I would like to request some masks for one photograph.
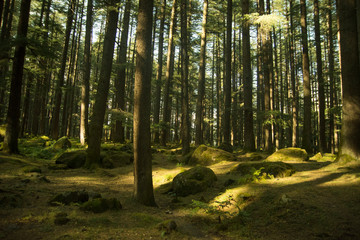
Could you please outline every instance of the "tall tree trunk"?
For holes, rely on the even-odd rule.
[[[225,69],[224,94],[224,122],[223,126],[224,138],[224,144],[231,145],[231,71],[232,43],[231,45],[232,39],[232,0],[227,0],[227,18],[226,23],[227,25],[226,36],[225,65]]]
[[[199,145],[204,143],[203,134],[204,121],[203,117],[204,111],[205,86],[205,80],[206,58],[206,29],[208,9],[208,0],[204,0],[203,10],[202,31],[201,35],[200,58],[199,83],[198,84],[198,94],[196,108],[196,118],[195,125],[196,129],[195,136],[195,145]]]
[[[81,145],[85,145],[86,139],[87,141],[89,131],[88,126],[89,101],[90,82],[91,70],[91,45],[93,21],[93,0],[88,0],[86,20],[85,45],[84,43],[84,55],[83,76],[81,86],[81,93],[80,116],[80,139]]]
[[[308,44],[307,23],[306,4],[305,0],[300,0],[301,14],[301,31],[303,51],[302,58],[302,64],[304,91],[304,119],[302,139],[302,146],[308,153],[312,153],[311,138],[312,138],[311,133],[311,87],[310,78],[309,63]]]
[[[169,31],[169,38],[167,54],[166,76],[164,92],[164,98],[163,117],[164,127],[163,125],[161,136],[161,142],[163,146],[166,146],[166,143],[169,136],[170,127],[171,113],[171,101],[172,103],[171,96],[172,82],[174,67],[174,54],[175,46],[174,41],[174,36],[176,28],[176,16],[177,0],[173,0],[171,15],[171,19]]]
[[[330,97],[330,107],[331,111],[329,111],[329,131],[330,139],[328,149],[333,153],[335,153],[335,127],[336,129],[335,120],[335,115],[333,111],[334,107],[335,99],[334,101],[335,90],[334,69],[334,44],[333,39],[332,8],[332,0],[328,0],[327,21],[329,22],[327,23],[328,29],[328,62],[329,64],[328,69],[329,73]]]
[[[252,97],[252,79],[251,60],[250,37],[250,27],[248,21],[244,20],[242,28],[243,29],[242,33],[243,43],[243,56],[242,54],[243,60],[243,70],[244,92],[244,149],[251,151],[255,151],[255,143],[253,125]],[[242,10],[243,18],[247,14],[249,14],[249,0],[242,0]]]
[[[134,104],[134,175],[135,183],[134,198],[140,203],[149,206],[154,206],[156,205],[153,192],[151,150],[150,122],[151,88],[151,41],[152,31],[153,7],[153,0],[140,0],[139,4],[138,23],[136,35],[136,47],[137,51],[136,62]]]
[[[94,106],[90,124],[89,127],[89,134],[86,164],[88,168],[96,167],[101,164],[100,155],[100,148],[103,129],[103,126],[107,102],[108,93],[113,60],[114,47],[116,35],[118,18],[118,7],[116,6],[117,0],[112,0],[107,7],[108,9],[107,17],[106,28],[104,39],[103,56],[102,58],[100,78],[98,83]]]
[[[158,127],[160,119],[160,112],[161,92],[162,80],[163,58],[163,53],[164,31],[165,23],[166,7],[166,0],[162,1],[161,13],[161,17],[159,33],[158,54],[158,65],[156,79],[155,99],[154,108],[154,114],[153,112],[155,128],[154,137],[154,142],[159,144],[160,140],[159,127]]]
[[[337,0],[337,16],[340,35],[340,57],[342,81],[343,97],[343,120],[341,132],[341,142],[338,160],[353,158],[359,161],[360,157],[360,92],[359,93],[360,85],[359,53],[358,46],[357,21],[356,4],[356,0]]]
[[[181,20],[181,81],[182,85],[181,90],[182,88],[181,107],[181,132],[182,150],[182,154],[185,155],[190,152],[190,132],[189,109],[189,78],[188,80],[189,72],[188,43],[187,15],[188,7],[188,0],[181,0],[181,6],[180,10]]]
[[[57,139],[59,135],[59,118],[61,106],[62,92],[62,88],[64,84],[65,71],[68,52],[70,37],[72,25],[74,14],[76,2],[76,0],[71,0],[69,4],[65,33],[65,40],[62,54],[60,72],[59,70],[58,79],[55,89],[55,103],[52,115],[52,119],[51,136],[53,139]]]
[[[131,8],[131,0],[127,0],[126,2],[123,19],[121,35],[120,44],[120,49],[118,59],[119,68],[115,82],[115,91],[116,107],[125,112],[125,92],[126,72],[127,50],[127,45],[129,32],[129,28]],[[125,117],[120,120],[116,120],[115,132],[114,139],[115,142],[125,142],[125,136],[124,123]]]
[[[327,148],[326,134],[325,117],[325,88],[324,83],[323,72],[322,55],[320,34],[319,5],[319,0],[314,0],[314,11],[315,33],[316,56],[317,66],[318,87],[319,109],[319,120],[320,148],[320,152],[324,153],[328,151]]]
[[[19,22],[17,32],[18,44],[15,49],[13,65],[12,73],[11,78],[11,85],[10,92],[9,103],[6,121],[6,131],[3,146],[3,151],[7,153],[19,153],[18,144],[19,126],[21,95],[22,82],[24,66],[26,47],[26,39],[28,30],[28,26],[31,0],[22,0],[21,4]]]

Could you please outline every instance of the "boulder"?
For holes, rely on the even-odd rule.
[[[63,137],[61,138],[54,143],[53,148],[54,149],[58,150],[71,148],[71,143],[67,137]]]
[[[258,161],[263,160],[263,156],[260,154],[256,152],[250,152],[248,153],[242,154],[237,156],[238,160],[243,162],[244,161]]]
[[[236,157],[232,154],[223,150],[214,148],[208,147],[204,145],[200,145],[193,153],[191,156],[189,160],[189,164],[194,165],[198,165],[196,164],[203,165],[209,165],[217,163],[223,161],[237,161]]]
[[[257,170],[261,169],[261,171],[260,175],[265,175],[269,177],[272,176],[276,178],[279,178],[291,176],[295,171],[294,167],[291,165],[286,163],[280,162],[263,162],[259,163],[241,163],[230,170],[231,173],[234,173],[241,176],[251,175]]]
[[[298,162],[307,161],[308,159],[308,155],[305,149],[297,148],[289,147],[291,148],[287,148],[281,149],[277,151],[268,157],[265,161],[277,162],[281,161],[286,162],[290,161],[291,162]]]
[[[69,168],[73,169],[80,168],[85,164],[86,160],[86,151],[84,150],[77,150],[79,151],[66,152],[62,154],[56,159],[55,163],[58,164],[64,164]]]
[[[309,159],[309,160],[313,161],[322,162],[331,162],[335,161],[336,157],[336,155],[335,154],[327,153],[323,154],[319,152],[319,153],[316,154]]]
[[[211,169],[202,166],[198,166],[181,173],[174,177],[172,184],[173,191],[179,196],[187,196],[191,194],[195,194],[201,192],[205,190],[209,187],[212,186],[215,181],[217,181],[217,178],[215,174]]]
[[[91,200],[84,203],[80,208],[81,210],[86,211],[97,213],[101,213],[106,211],[109,210],[118,210],[122,209],[122,205],[121,205],[120,201],[115,198],[108,199],[104,198],[98,198]]]

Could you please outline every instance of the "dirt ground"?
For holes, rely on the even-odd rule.
[[[172,194],[164,194],[161,186],[172,181],[177,174],[190,167],[176,162],[180,155],[172,155],[166,152],[153,154],[153,179],[157,208],[142,206],[133,201],[133,166],[129,165],[122,168],[89,170],[83,169],[51,170],[47,167],[55,160],[38,159],[27,156],[0,154],[0,239],[275,239],[360,239],[360,169],[328,162],[318,162],[312,161],[291,163],[296,169],[296,173],[290,177],[266,179],[244,183],[237,181],[227,187],[223,184],[231,179],[236,180],[236,176],[229,175],[229,170],[240,162],[223,162],[210,166],[219,179],[213,187],[202,193],[185,197],[176,197]],[[123,209],[94,213],[81,211],[78,204],[51,206],[47,202],[57,194],[72,191],[83,191],[98,193],[107,198],[115,197],[121,202]],[[167,220],[173,220],[176,224],[176,230],[172,231],[161,229],[159,224]],[[70,221],[62,226],[54,223],[55,215],[65,213]],[[41,173],[24,171],[24,166],[35,166],[41,169]],[[204,202],[213,207],[207,208],[192,204],[193,200]]]

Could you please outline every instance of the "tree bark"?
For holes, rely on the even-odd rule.
[[[163,119],[164,125],[161,130],[161,145],[166,146],[167,141],[169,134],[170,129],[171,111],[171,96],[172,82],[174,67],[174,55],[175,45],[173,40],[176,28],[176,16],[177,0],[173,0],[171,15],[171,20],[169,30],[169,37],[167,55],[165,82],[164,95]]]
[[[346,159],[350,157],[359,160],[360,156],[360,91],[359,93],[360,85],[359,55],[358,46],[357,23],[356,0],[337,0],[337,12],[338,24],[340,35],[340,57],[342,81],[343,97],[343,120],[341,132],[341,142],[338,160]]]
[[[101,165],[100,154],[100,148],[103,129],[103,126],[107,102],[108,93],[113,60],[114,47],[116,35],[118,18],[118,8],[116,5],[116,0],[112,0],[108,6],[108,10],[104,42],[102,62],[101,65],[100,76],[97,88],[91,121],[89,127],[89,134],[87,154],[86,163],[86,167],[91,168],[96,167]]]
[[[139,4],[138,23],[136,35],[136,47],[137,51],[136,62],[134,100],[134,178],[135,182],[134,197],[140,203],[149,206],[156,206],[153,190],[152,173],[150,124],[151,86],[151,40],[152,32],[153,10],[153,0],[140,0]]]
[[[9,103],[6,121],[7,124],[3,146],[3,151],[7,153],[19,153],[18,145],[19,127],[20,110],[21,100],[21,91],[26,49],[26,39],[28,30],[28,26],[31,0],[22,0],[21,4],[19,22],[18,26],[17,33],[18,44],[15,49],[13,65],[11,80]]]
[[[203,135],[204,133],[204,121],[203,117],[204,111],[205,86],[205,80],[206,58],[206,29],[208,10],[208,0],[204,0],[203,10],[202,31],[201,35],[200,58],[199,83],[198,84],[198,94],[196,108],[196,118],[195,125],[196,129],[195,136],[195,145],[200,145],[204,143]]]
[[[300,0],[301,14],[301,31],[303,51],[302,56],[303,85],[304,89],[304,122],[302,138],[302,147],[309,153],[313,153],[312,149],[311,140],[312,137],[311,132],[311,87],[310,78],[309,63],[308,44],[307,23],[306,4],[305,0]]]
[[[245,15],[249,14],[249,0],[243,0],[242,3],[243,24],[242,29],[243,29],[242,33],[243,43],[243,70],[244,92],[244,149],[251,151],[255,151],[255,142],[253,126],[252,95],[252,75],[251,64],[250,33],[250,29],[249,22],[246,20]]]

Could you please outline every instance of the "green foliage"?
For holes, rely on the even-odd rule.
[[[238,202],[234,199],[232,195],[229,195],[228,198],[222,201],[216,201],[212,204],[210,204],[200,201],[192,200],[192,205],[191,203],[192,208],[196,211],[200,210],[200,209],[205,211],[205,213],[212,215],[216,215],[220,217],[224,217],[228,216],[233,217],[238,216],[241,212]],[[234,212],[227,210],[233,207],[234,207],[238,210]]]
[[[274,176],[262,171],[266,168],[262,167],[258,169],[257,169],[253,167],[250,169],[250,173],[243,176],[238,179],[238,184],[244,184],[254,182],[258,182],[265,179],[270,178],[270,179],[274,178]]]

